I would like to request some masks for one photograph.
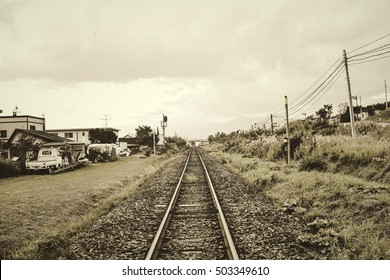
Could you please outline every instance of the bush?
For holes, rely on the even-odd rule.
[[[151,155],[152,151],[150,147],[146,146],[141,146],[140,148],[140,152],[142,153],[147,157],[149,157]]]
[[[9,160],[4,160],[0,159],[0,178],[2,178],[18,176],[20,175],[20,172],[15,163]]]
[[[299,164],[299,170],[302,171],[310,171],[314,170],[319,171],[325,171],[327,168],[327,164],[324,160],[314,156],[311,156],[303,158]]]

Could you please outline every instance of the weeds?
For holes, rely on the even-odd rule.
[[[385,147],[375,147],[371,151],[347,152],[347,143],[340,148],[333,146],[325,150],[325,141],[334,141],[334,139],[327,137],[316,142],[323,152],[321,156],[315,157],[307,165],[310,172],[303,170],[300,164],[289,166],[276,162],[263,161],[251,158],[244,158],[238,154],[232,153],[211,153],[214,157],[223,158],[227,162],[226,166],[244,179],[252,190],[252,195],[266,196],[272,199],[277,208],[290,210],[285,212],[295,216],[306,224],[306,231],[299,238],[302,244],[317,247],[327,253],[334,259],[390,259],[390,186],[369,181],[348,175],[331,173],[324,171],[323,158],[326,158],[327,170],[331,170],[333,164],[330,157],[338,163],[339,158],[334,158],[337,149],[345,156],[355,159],[367,154],[380,156]],[[253,162],[257,162],[253,167],[242,172],[244,166],[252,166]],[[316,157],[321,160],[318,169],[323,171],[317,171]],[[294,205],[288,208],[290,201],[294,201]],[[214,149],[212,144],[210,150]],[[383,166],[387,167],[387,163]]]

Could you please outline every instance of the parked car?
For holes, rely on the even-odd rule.
[[[47,170],[50,174],[55,170],[67,167],[74,163],[74,160],[72,155],[70,147],[65,145],[59,146],[54,145],[50,144],[44,144],[39,150],[36,160],[26,161],[26,170],[30,172],[36,170]]]

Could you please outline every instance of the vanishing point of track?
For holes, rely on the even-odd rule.
[[[235,246],[215,191],[205,164],[197,149],[192,149],[189,154],[173,195],[169,203],[164,216],[148,252],[145,259],[239,259]]]

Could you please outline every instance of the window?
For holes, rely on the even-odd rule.
[[[36,126],[34,125],[30,125],[30,130],[36,130]]]
[[[85,132],[82,132],[82,136],[85,136]]]
[[[67,133],[65,133],[65,138],[73,138],[73,133],[71,132]]]
[[[42,155],[52,155],[51,151],[50,150],[48,151],[42,151]]]
[[[0,130],[0,137],[2,138],[6,138],[7,136],[7,131],[5,130]]]

